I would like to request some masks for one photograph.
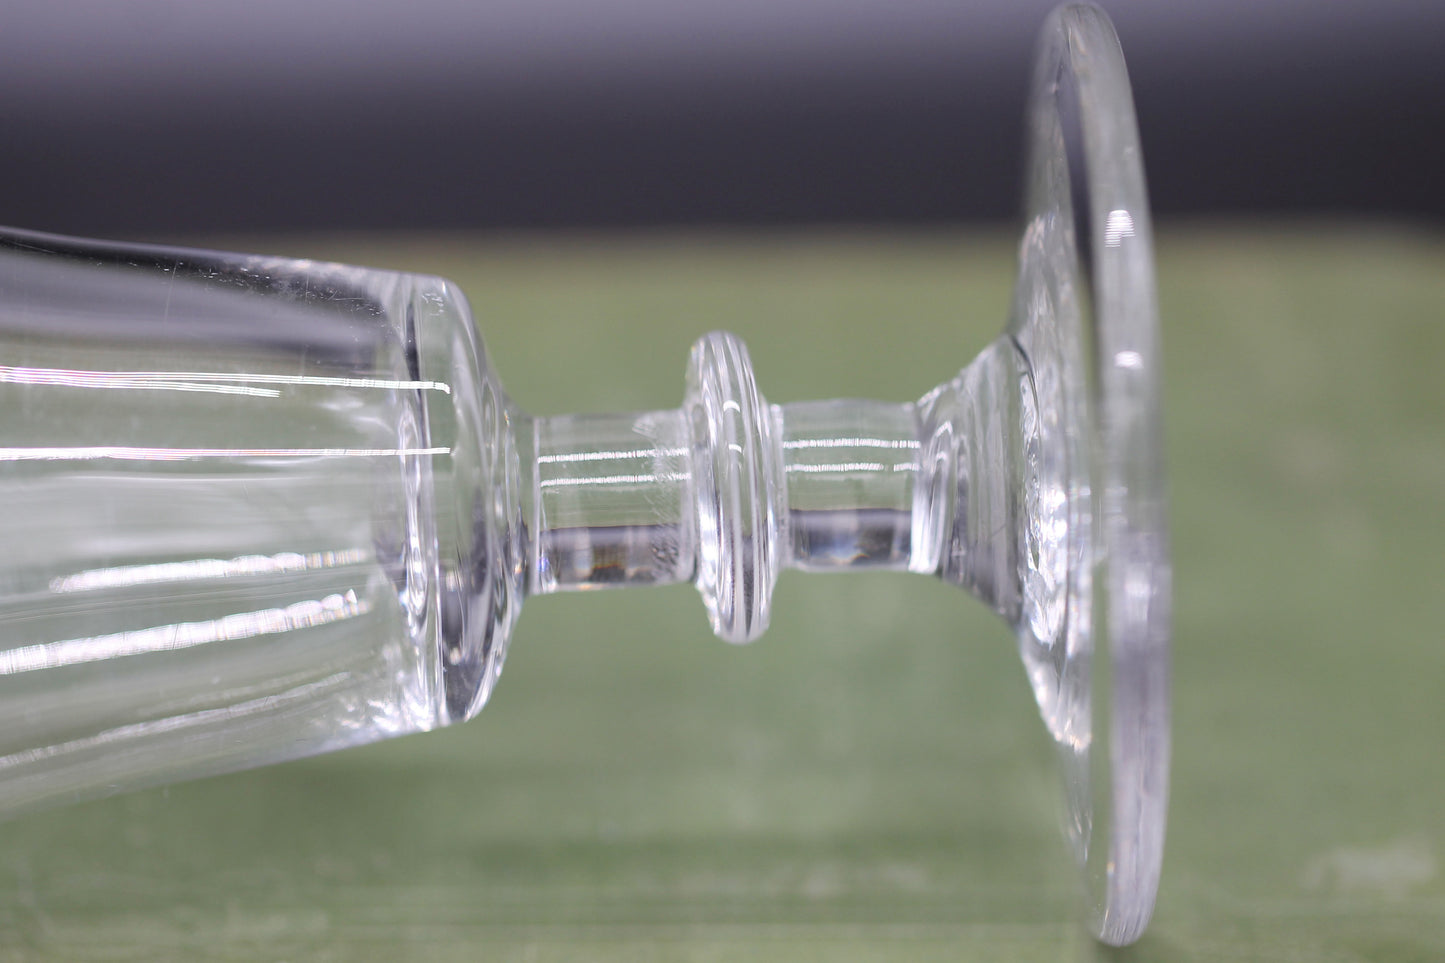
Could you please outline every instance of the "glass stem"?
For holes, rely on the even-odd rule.
[[[530,587],[533,594],[635,585],[656,585],[695,580],[697,573],[698,524],[689,420],[684,409],[636,414],[568,415],[535,420],[535,495]],[[845,400],[767,406],[785,479],[784,490],[773,494],[783,505],[785,565],[808,571],[834,571],[850,568],[909,569],[918,445],[915,405]]]
[[[861,568],[938,572],[938,534],[955,486],[937,486],[932,472],[920,470],[925,431],[918,405],[852,400],[769,405],[757,390],[744,345],[732,335],[716,334],[703,338],[693,350],[684,405],[676,410],[620,415],[568,415],[532,421],[533,455],[528,590],[533,593],[692,581],[700,590],[717,634],[732,642],[752,641],[767,627],[773,585],[784,566],[817,572]]]
[[[857,568],[908,570],[910,566],[919,444],[915,405],[839,399],[774,407],[779,423],[786,487],[789,564],[802,570],[820,572]]]
[[[692,493],[691,449],[682,410],[635,414],[566,415],[533,421],[535,460],[529,591],[534,594],[634,585],[656,585],[691,580],[695,567],[696,521]]]
[[[751,641],[766,628],[776,574],[787,566],[814,573],[866,568],[936,574],[975,593],[1011,623],[1052,605],[1058,554],[1039,543],[1055,520],[1041,501],[1033,382],[1015,342],[1003,337],[960,374],[913,404],[841,399],[770,406],[757,391],[744,346],[730,334],[704,337],[693,350],[687,395],[681,409],[625,415],[569,415],[533,421],[534,462],[528,589],[532,593],[691,581],[699,588],[719,636],[734,642]]]

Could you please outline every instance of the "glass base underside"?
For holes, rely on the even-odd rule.
[[[1094,7],[1070,7],[1054,12],[1042,36],[1029,112],[1030,154],[1023,235],[1011,333],[1030,366],[1037,395],[1037,449],[1025,458],[1026,517],[1039,545],[1062,539],[1066,549],[1055,567],[1061,584],[1062,619],[1019,618],[1020,652],[1065,770],[1068,833],[1086,878],[1092,929],[1105,942],[1122,945],[1138,939],[1152,914],[1159,879],[1166,817],[1169,756],[1169,636],[1170,572],[1162,463],[1158,331],[1150,223],[1131,94],[1117,39],[1106,17]]]

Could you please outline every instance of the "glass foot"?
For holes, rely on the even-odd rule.
[[[1161,868],[1167,805],[1170,745],[1169,658],[1171,579],[1162,447],[1161,366],[1150,219],[1132,97],[1118,40],[1105,15],[1093,6],[1069,6],[1053,13],[1042,34],[1028,117],[1030,148],[1021,265],[1011,330],[1034,362],[1036,384],[1041,385],[1042,437],[1041,472],[1047,504],[1055,504],[1054,484],[1067,493],[1067,568],[1049,583],[1061,603],[1062,621],[1025,619],[1020,625],[1021,651],[1046,722],[1061,751],[1067,789],[1069,834],[1085,872],[1093,930],[1105,942],[1122,945],[1138,939],[1152,914]],[[1047,529],[1063,519],[1045,510],[1037,519]]]

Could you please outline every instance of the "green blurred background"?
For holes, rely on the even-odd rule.
[[[1163,887],[1155,923],[1137,948],[1117,954],[1095,948],[1080,930],[1077,882],[1060,837],[1057,775],[1007,628],[958,591],[913,575],[782,576],[771,633],[746,649],[717,643],[690,587],[538,599],[527,605],[493,703],[470,725],[326,757],[43,813],[0,826],[0,960],[900,960],[1421,961],[1445,959],[1445,653],[1440,626],[1445,479],[1445,244],[1439,235],[1357,224],[1309,224],[1286,229],[1252,224],[1166,229],[1159,240],[1176,574],[1175,772]],[[774,403],[842,395],[908,400],[955,372],[999,331],[1013,277],[1012,238],[998,233],[744,233],[265,239],[265,249],[445,274],[467,291],[496,366],[514,398],[533,414],[675,406],[688,347],[701,332],[725,326],[748,340],[761,387]]]

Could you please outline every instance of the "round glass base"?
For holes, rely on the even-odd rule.
[[[1161,439],[1160,355],[1150,222],[1133,105],[1117,37],[1103,12],[1078,5],[1054,12],[1042,36],[1029,110],[1030,151],[1020,268],[1010,332],[1031,370],[1036,403],[1024,406],[1024,437],[1037,433],[1024,458],[1025,517],[1035,555],[1019,622],[1020,649],[1046,723],[1059,748],[1065,771],[1068,833],[1086,877],[1092,928],[1105,943],[1124,944],[1137,939],[1151,917],[1158,885],[1166,818],[1170,740],[1169,649],[1170,571]]]

